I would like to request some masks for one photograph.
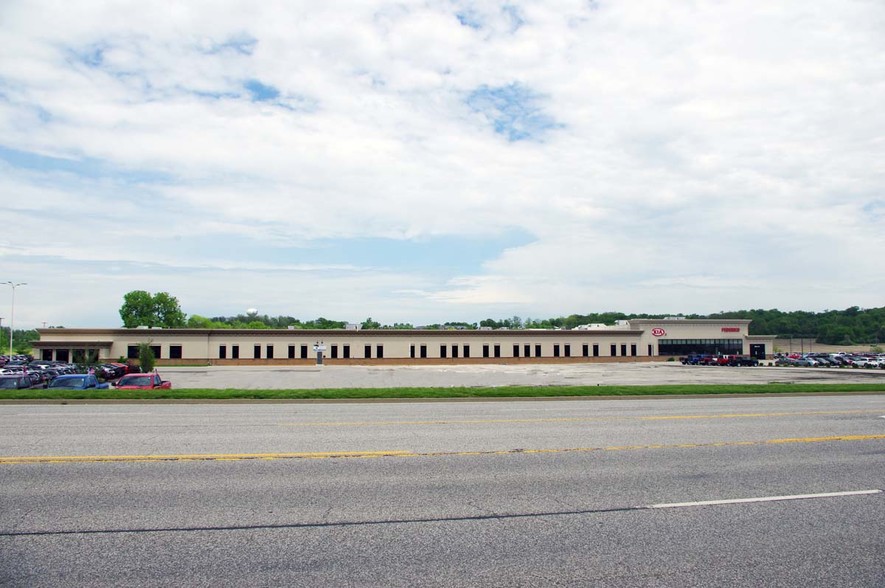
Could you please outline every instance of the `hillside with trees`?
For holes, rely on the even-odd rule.
[[[677,315],[687,319],[751,319],[750,332],[756,335],[774,335],[785,338],[809,338],[823,344],[840,345],[863,344],[879,344],[885,342],[885,308],[864,309],[852,307],[844,310],[829,310],[822,312],[766,310],[760,309],[722,312],[706,315],[697,314]],[[445,329],[472,330],[481,328],[502,329],[572,329],[582,325],[598,323],[611,325],[620,320],[635,319],[660,319],[674,315],[664,314],[633,314],[617,312],[602,312],[543,319],[523,318],[517,316],[501,319],[486,318],[477,323],[459,322],[448,322],[415,327],[409,323],[382,324],[369,318],[359,324],[362,329]],[[270,317],[266,315],[253,314],[210,318],[193,315],[188,319],[187,326],[192,328],[313,329],[339,329],[346,327],[347,321],[331,320],[322,317],[305,321],[289,316]]]

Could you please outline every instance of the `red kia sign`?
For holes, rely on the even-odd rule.
[[[651,332],[653,336],[658,337],[664,336],[667,334],[666,333],[665,329],[661,328],[653,328]]]
[[[741,328],[737,327],[722,327],[721,330],[723,332],[739,332]]]

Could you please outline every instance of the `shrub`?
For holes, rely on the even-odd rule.
[[[155,359],[150,343],[141,343],[139,346],[139,363],[142,372],[147,373],[153,371],[155,364]]]

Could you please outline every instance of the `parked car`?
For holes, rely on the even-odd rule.
[[[25,374],[30,380],[32,387],[37,388],[45,388],[47,383],[47,382],[41,370],[28,370]]]
[[[48,389],[73,389],[77,390],[96,389],[105,389],[109,388],[108,384],[103,382],[99,382],[94,374],[68,374],[55,377],[50,383]]]
[[[171,389],[172,385],[170,381],[162,380],[160,376],[157,372],[143,374],[128,374],[119,379],[115,385],[116,389]]]
[[[730,361],[728,365],[733,366],[747,366],[754,367],[759,365],[759,360],[754,357],[743,355],[732,355]]]
[[[23,374],[19,374],[17,375],[0,375],[0,389],[6,390],[23,389],[31,389],[33,386],[29,377]]]
[[[853,358],[854,360],[853,366],[859,368],[875,368],[879,367],[878,363],[875,359],[861,356]]]

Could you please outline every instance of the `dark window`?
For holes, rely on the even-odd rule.
[[[613,357],[617,356],[617,345],[615,344],[611,344],[610,349],[610,355]]]
[[[383,350],[383,346],[381,345],[376,345],[376,357],[380,359],[384,357]]]
[[[541,345],[537,344],[539,345],[535,345],[535,357],[542,357],[542,349]]]
[[[448,349],[446,345],[440,345],[440,358],[447,358],[447,349]]]
[[[74,349],[73,352],[73,363],[85,363],[85,349]]]
[[[273,359],[274,357],[274,349],[273,345],[267,345],[266,348],[266,358],[269,359]]]
[[[301,345],[300,352],[301,359],[308,359],[308,346],[306,345]]]
[[[631,344],[631,356],[637,356],[637,345],[635,344]]]
[[[337,359],[338,357],[338,346],[336,345],[331,345],[331,353],[330,357],[333,359]]]
[[[154,357],[158,359],[161,358],[161,347],[159,346],[151,346],[152,354],[153,352]]]
[[[343,358],[345,359],[349,359],[350,357],[350,345],[343,345]]]
[[[559,356],[560,358],[560,345],[558,344],[554,344],[553,349],[553,356],[558,358]]]
[[[627,345],[625,344],[621,344],[621,356],[627,356]]]
[[[259,345],[254,345],[253,348],[253,358],[258,360],[261,356],[261,346]]]
[[[667,339],[662,339],[658,341],[658,355],[674,355],[672,356],[695,354],[743,354],[743,340],[739,339],[687,339],[683,340]]]
[[[653,347],[650,343],[648,346],[648,356],[653,356]]]
[[[565,357],[570,357],[571,355],[571,351],[570,346],[569,344],[565,344],[564,347],[564,353]]]
[[[514,344],[513,347],[513,356],[514,358],[518,358],[519,356],[519,349],[520,349],[518,344]]]
[[[501,356],[501,346],[496,344],[495,346],[494,344],[494,357],[496,358],[500,358]]]
[[[423,360],[423,358],[427,358],[427,346],[425,345],[421,345],[420,348],[420,356]]]
[[[170,359],[182,359],[182,345],[170,345],[169,351],[169,355]]]
[[[587,344],[583,344],[582,347],[582,357],[588,357],[589,355],[589,345]]]
[[[218,357],[221,359],[226,359],[227,355],[227,346],[225,345],[219,345],[218,352]]]
[[[288,348],[288,359],[295,359],[296,357],[296,349],[295,345],[289,345]]]
[[[52,350],[50,349],[43,349],[41,353],[41,356],[44,361],[51,361],[52,359]]]
[[[452,345],[451,349],[452,353],[452,358],[457,358],[459,357],[458,346],[456,345]]]
[[[69,349],[57,349],[56,352],[56,360],[62,362],[69,362]]]
[[[231,358],[234,359],[239,359],[239,346],[237,345],[232,345],[231,348]]]
[[[416,354],[415,345],[410,345],[410,358],[414,359],[416,356]]]
[[[139,346],[131,345],[127,347],[127,359],[137,359],[139,355]]]
[[[468,345],[464,345],[463,348],[463,357],[465,358],[469,358],[470,356],[470,346]]]
[[[599,357],[600,353],[599,352],[599,346],[598,344],[594,344],[593,347],[593,357]]]
[[[371,345],[365,345],[364,350],[364,358],[371,358]]]
[[[524,348],[524,357],[531,357],[531,346],[525,343]]]
[[[489,345],[485,344],[483,346],[483,353],[482,357],[484,358],[488,358],[490,352]]]

